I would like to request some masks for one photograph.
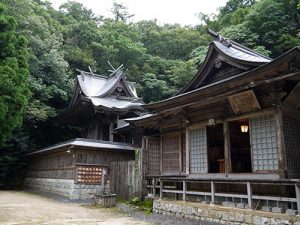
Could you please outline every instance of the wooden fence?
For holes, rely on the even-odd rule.
[[[117,194],[117,197],[121,197],[120,198],[129,200],[134,197],[138,197],[138,198],[142,199],[143,195],[142,170],[142,165],[141,161],[139,157],[136,157],[136,160],[134,161],[112,162],[110,168],[109,176],[111,187],[111,189],[112,193]]]

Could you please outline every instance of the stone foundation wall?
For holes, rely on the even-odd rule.
[[[66,179],[60,179],[40,178],[26,178],[24,184],[25,188],[39,191],[43,191],[52,193],[60,195],[68,198],[74,200],[84,200],[92,198],[94,198],[94,194],[95,194],[103,189],[103,185],[92,185],[76,184],[75,185],[74,180]]]
[[[156,213],[184,218],[188,218],[192,219],[209,221],[229,225],[248,225],[252,224],[259,225],[300,225],[300,217],[298,216],[266,212],[248,209],[239,209],[219,206],[200,203],[195,203],[175,201],[167,201],[163,200],[155,199],[153,205],[153,212]]]

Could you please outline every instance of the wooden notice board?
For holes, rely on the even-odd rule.
[[[260,105],[257,99],[253,90],[249,90],[244,92],[229,96],[228,99],[234,112],[237,114],[249,112],[261,109]]]
[[[76,179],[77,183],[88,184],[101,184],[102,180],[102,176],[104,175],[104,168],[100,166],[96,166],[92,165],[93,166],[87,165],[79,165],[77,169],[77,175]]]

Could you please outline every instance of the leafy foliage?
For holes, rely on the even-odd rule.
[[[11,142],[9,147],[5,142],[12,137],[12,132],[21,125],[23,116],[30,97],[30,91],[28,85],[29,70],[27,61],[28,61],[27,41],[22,35],[16,36],[16,23],[14,18],[4,14],[4,5],[0,3],[0,125],[0,152],[0,187],[6,182],[6,177],[14,174],[14,170],[18,169],[18,166],[11,168],[10,165],[15,163],[20,166],[21,164],[15,162],[21,160],[23,146],[15,149],[17,142]],[[14,137],[16,140],[20,138],[25,138],[23,137]]]
[[[22,36],[16,36],[16,23],[13,17],[8,16],[4,14],[4,5],[0,3],[0,81],[0,147],[9,137],[10,139],[13,130],[21,125],[22,121],[22,118],[30,96],[30,92],[28,86],[28,79],[29,73],[27,59],[28,61],[27,40]]]

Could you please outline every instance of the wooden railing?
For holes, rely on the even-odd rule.
[[[149,193],[154,197],[158,197],[162,199],[164,197],[164,193],[174,194],[176,200],[178,199],[178,195],[181,195],[183,201],[187,201],[187,195],[196,196],[202,196],[205,200],[209,199],[210,204],[217,204],[216,197],[222,197],[226,199],[226,200],[231,199],[234,203],[236,199],[240,199],[240,202],[244,202],[247,203],[250,209],[255,209],[258,207],[257,202],[262,201],[266,201],[267,205],[270,202],[275,202],[277,206],[281,203],[289,203],[291,209],[300,209],[300,188],[298,180],[284,180],[270,181],[272,180],[252,181],[248,180],[242,181],[240,179],[237,181],[229,180],[231,181],[221,180],[212,180],[198,181],[200,183],[205,183],[210,185],[210,191],[192,190],[187,190],[187,184],[193,182],[198,182],[193,180],[183,179],[171,179],[159,177],[154,177],[150,179],[148,177],[146,187]],[[266,189],[269,185],[276,186],[291,186],[295,188],[295,197],[283,196],[271,196],[256,194],[252,194],[252,189],[253,185],[264,185]],[[218,192],[216,190],[216,184],[246,185],[246,193],[240,193]],[[178,186],[183,187],[178,189]],[[170,185],[171,182],[174,185]],[[253,202],[256,201],[256,204]],[[168,185],[164,184],[168,183]]]

